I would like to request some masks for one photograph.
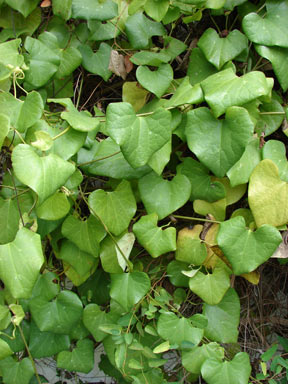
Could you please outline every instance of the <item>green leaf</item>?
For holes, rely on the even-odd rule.
[[[204,93],[204,97],[206,101],[211,108],[215,117],[218,117],[224,113],[230,106],[240,106],[253,100],[261,96],[269,96],[273,85],[273,79],[266,78],[263,72],[253,71],[246,74],[241,77],[236,76],[233,70],[230,68],[208,77],[206,80],[202,81],[201,85]]]
[[[79,220],[75,216],[69,215],[65,220],[62,225],[62,229],[61,229],[63,236],[64,236],[75,244],[81,251],[86,252],[96,257],[99,255],[99,244],[105,236],[105,231],[101,223],[91,214],[88,219],[84,221]]]
[[[182,271],[188,268],[188,264],[175,260],[174,260],[168,264],[167,269],[167,274],[171,283],[175,286],[178,287],[188,287],[189,279],[189,278],[182,273]]]
[[[104,81],[108,81],[108,80],[113,73],[108,69],[109,65],[111,51],[111,47],[107,44],[102,42],[99,47],[98,51],[95,54],[92,50],[88,45],[83,45],[78,48],[82,55],[82,64],[85,69],[89,72],[98,75],[102,77]]]
[[[63,350],[68,350],[70,345],[70,340],[68,335],[62,335],[56,334],[52,332],[46,332],[40,331],[34,322],[31,322],[30,330],[29,343],[29,348],[30,352],[35,359],[40,359],[40,358],[53,356]]]
[[[154,172],[158,174],[159,175],[161,175],[165,167],[169,161],[170,159],[172,148],[172,140],[167,142],[164,146],[154,153],[150,159],[149,158],[148,164]]]
[[[1,114],[0,115],[0,122],[1,126],[0,135],[0,151],[3,144],[4,140],[8,134],[10,126],[10,120],[7,115]]]
[[[177,167],[177,171],[181,174],[187,176],[191,184],[191,194],[190,198],[192,201],[198,199],[204,200],[209,202],[213,202],[224,198],[226,194],[225,189],[222,183],[218,181],[212,181],[209,174],[209,170],[201,163],[189,157],[186,157],[181,164]]]
[[[146,273],[142,272],[131,272],[133,273],[111,274],[111,282],[110,295],[117,303],[121,305],[126,312],[130,311],[133,307],[136,304],[147,294],[150,289],[150,279]]]
[[[154,22],[149,19],[141,13],[136,13],[135,15],[129,16],[127,20],[125,25],[126,29],[126,33],[131,44],[133,49],[143,49],[147,47],[149,43],[149,39],[153,36],[161,36],[165,34],[165,30],[162,24],[158,22]]]
[[[137,179],[146,174],[152,171],[148,165],[134,169],[131,166],[124,157],[119,146],[110,138],[100,141],[102,142],[95,141],[91,149],[89,150],[81,148],[78,154],[77,162],[81,165],[82,163],[91,162],[91,164],[82,166],[85,171],[90,174],[110,177],[120,179]]]
[[[122,92],[122,96],[123,102],[125,102],[130,103],[133,107],[134,111],[136,112],[142,108],[146,103],[146,100],[148,95],[148,91],[140,87],[139,88],[139,83],[135,81],[136,82],[125,82],[123,85]]]
[[[95,20],[91,19],[93,20],[88,20],[87,24],[90,31],[91,31],[91,36],[90,34],[89,40],[98,41],[103,41],[113,39],[117,37],[120,33],[120,28],[115,28],[115,26],[112,19],[108,23]]]
[[[282,238],[278,230],[270,225],[262,225],[256,232],[252,232],[250,229],[246,229],[245,220],[241,215],[220,224],[220,228],[217,237],[218,244],[233,267],[233,272],[237,275],[250,272],[256,269],[260,265],[270,258],[281,242]]]
[[[19,54],[19,50],[21,42],[21,39],[13,39],[15,40],[8,41],[1,44],[0,45],[0,61],[7,69],[7,67],[12,71],[22,66],[24,62],[24,58],[23,55]]]
[[[56,78],[61,79],[72,74],[75,69],[81,64],[82,60],[82,56],[78,49],[76,49],[76,48],[71,46],[64,49],[61,49],[59,53],[60,57],[60,64],[55,76]]]
[[[284,143],[280,141],[276,140],[269,140],[264,146],[262,150],[262,154],[263,160],[268,159],[272,160],[277,166],[279,171],[279,177],[284,181],[288,182],[288,164],[286,156],[286,149]]]
[[[43,298],[46,298],[48,301],[53,299],[60,291],[59,279],[57,275],[55,273],[51,272],[46,272],[48,273],[41,274],[39,275],[35,285],[32,292],[32,296],[33,298],[39,296]]]
[[[263,102],[259,107],[259,112],[256,124],[255,131],[260,136],[261,134],[267,136],[276,131],[281,125],[284,119],[284,110],[281,104],[282,100],[280,96],[274,92],[272,92],[272,99],[268,102]]]
[[[97,20],[108,20],[113,18],[118,15],[118,8],[117,3],[111,0],[72,0],[72,18],[88,20],[92,19]]]
[[[203,225],[196,225],[192,228],[186,227],[182,229],[178,232],[177,243],[177,249],[175,255],[176,260],[188,263],[194,265],[201,265],[207,257],[207,251],[204,242],[200,239],[200,235],[203,229]]]
[[[205,274],[199,271],[195,276],[189,279],[189,288],[195,293],[206,303],[210,305],[214,305],[220,302],[230,286],[230,275],[223,263],[218,263],[211,273]]]
[[[25,384],[29,384],[31,379],[34,374],[34,370],[31,362],[29,358],[25,358],[20,361],[21,362],[17,362],[10,356],[0,361],[1,376],[2,376],[5,383],[10,384],[19,384],[17,383]]]
[[[234,30],[230,32],[227,37],[221,38],[214,29],[208,27],[202,35],[197,44],[204,54],[207,60],[212,64],[219,70],[222,68],[225,63],[235,58],[243,51],[248,47],[248,41],[245,35],[244,35],[238,30]]]
[[[270,159],[265,159],[257,165],[251,175],[248,192],[248,198],[249,204],[258,228],[259,227],[264,224],[269,224],[277,227],[287,223],[288,221],[288,207],[287,202],[288,186],[286,182],[281,180],[279,176],[279,171],[277,165],[273,163]]]
[[[60,64],[60,59],[58,53],[53,49],[48,46],[39,40],[32,38],[28,36],[25,41],[24,47],[29,53],[26,57],[26,62],[29,68],[25,73],[25,81],[26,81],[35,87],[38,88],[46,84],[51,77],[56,73]],[[55,39],[54,43],[58,43],[56,37],[51,34],[51,39]]]
[[[0,305],[0,330],[2,330],[6,329],[9,325],[11,321],[11,314],[9,309],[8,306],[4,305]],[[5,349],[5,346],[2,347]]]
[[[120,273],[126,269],[127,263],[111,238],[112,237],[106,237],[106,239],[101,243],[100,254],[101,263],[103,270],[109,273]],[[117,243],[122,252],[126,257],[128,260],[135,240],[135,236],[130,232],[116,238]]]
[[[0,246],[0,276],[6,286],[14,298],[29,298],[32,292],[33,287],[37,279],[41,267],[44,261],[41,244],[40,237],[39,235],[25,228],[23,228],[18,231],[14,241]]]
[[[79,112],[72,103],[71,99],[65,98],[61,99],[49,99],[46,101],[59,104],[65,107],[65,111],[61,113],[61,118],[67,121],[70,126],[74,129],[81,132],[88,132],[96,129],[99,124],[99,119],[91,117],[90,114],[84,111]]]
[[[286,21],[288,16],[288,6],[286,2],[281,0],[272,1],[268,0],[266,4],[267,13],[265,17],[254,12],[249,14],[244,17],[242,24],[243,29],[249,40],[255,43],[269,46],[273,46],[288,47],[288,29]]]
[[[25,17],[26,17],[36,8],[38,4],[38,0],[5,0],[6,4],[7,4],[12,8],[18,11]]]
[[[165,180],[153,172],[141,178],[138,185],[141,198],[148,214],[156,212],[160,220],[172,213],[184,205],[189,199],[191,192],[191,185],[188,178],[184,175],[178,174],[174,177],[172,181]]]
[[[122,233],[128,226],[136,211],[136,202],[129,182],[123,179],[113,192],[106,192],[101,189],[99,189],[91,193],[88,200],[91,213],[98,215],[111,232],[116,236]]]
[[[249,114],[246,109],[239,107],[231,107],[226,110],[225,120],[219,120],[214,117],[208,108],[202,107],[191,111],[187,113],[186,133],[188,145],[190,150],[195,153],[202,163],[206,166],[218,177],[223,177],[226,173],[241,157],[253,133],[254,125],[250,118]],[[241,130],[238,129],[241,125]]]
[[[198,84],[194,86],[191,86],[188,75],[187,75],[176,90],[173,96],[169,99],[167,103],[165,103],[165,107],[174,107],[186,104],[198,104],[204,101],[203,96],[202,87]]]
[[[227,173],[229,179],[232,187],[243,184],[248,183],[251,174],[253,170],[261,160],[260,148],[259,143],[259,138],[252,138],[246,147],[240,159],[231,167]]]
[[[97,342],[103,341],[102,340],[109,335],[100,329],[100,326],[106,326],[116,324],[118,318],[116,313],[112,311],[107,313],[101,310],[97,304],[88,304],[85,308],[83,312],[83,322],[85,326],[89,331]]]
[[[244,384],[248,383],[251,371],[251,368],[249,360],[249,355],[244,352],[240,352],[234,357],[232,361],[227,361],[221,362],[213,358],[207,359],[204,363],[201,368],[201,373],[207,384],[229,384],[233,382],[233,384]]]
[[[32,317],[40,331],[46,331],[61,334],[69,334],[81,318],[83,310],[81,301],[77,295],[74,292],[62,290],[51,302],[42,296],[38,296],[30,300],[29,305]]]
[[[140,65],[148,65],[158,67],[163,63],[167,63],[171,60],[170,55],[163,50],[158,51],[160,52],[148,51],[144,50],[142,51],[136,52],[130,59],[131,62],[139,66]]]
[[[88,373],[93,369],[94,365],[94,346],[92,340],[87,339],[83,339],[78,341],[75,348],[71,352],[67,351],[62,351],[58,354],[57,359],[57,367],[63,369],[70,371],[75,371],[79,372]]]
[[[75,169],[74,165],[62,159],[55,154],[51,154],[47,156],[41,157],[28,145],[19,143],[13,151],[12,156],[12,160],[14,171],[17,177],[23,184],[27,185],[38,194],[38,198],[39,204],[43,203],[48,197],[54,194],[59,187],[63,186],[70,176],[74,173]]]
[[[176,250],[176,229],[172,227],[163,230],[162,228],[157,226],[158,217],[156,213],[152,213],[152,214],[140,217],[142,218],[139,221],[133,225],[133,230],[140,244],[149,252],[151,256],[155,258],[168,252]]]
[[[134,168],[140,167],[146,164],[154,153],[165,145],[171,139],[171,116],[170,112],[159,108],[150,116],[137,117],[132,106],[128,103],[111,103],[107,109],[107,116],[106,124],[108,133],[115,141],[120,146],[124,156],[131,166]]]
[[[188,318],[182,317],[180,318],[176,316],[176,314],[170,312],[161,314],[158,320],[157,325],[157,331],[160,336],[165,340],[169,341],[171,345],[176,343],[179,347],[183,342],[189,342],[195,345],[199,344],[204,334],[204,331],[198,328],[192,326],[191,322]]]
[[[188,351],[183,350],[182,355],[182,363],[185,369],[190,372],[199,375],[201,371],[201,367],[206,360],[211,358],[220,361],[224,358],[224,350],[218,343],[212,342],[204,345],[195,347]]]
[[[136,77],[139,83],[145,88],[156,95],[159,99],[163,95],[168,88],[170,84],[173,79],[173,71],[172,67],[168,64],[161,64],[156,71],[152,71],[146,66],[139,66],[136,71]]]
[[[53,14],[60,17],[66,21],[71,18],[72,8],[72,1],[74,0],[54,0],[52,3]]]
[[[43,131],[37,131],[34,133],[36,140],[37,141],[31,142],[31,145],[36,148],[42,150],[40,151],[45,151],[49,150],[52,146],[53,145],[53,141],[51,137],[47,132]]]
[[[160,22],[163,19],[167,12],[169,7],[169,0],[160,0],[155,2],[154,0],[148,0],[145,2],[144,9],[146,13],[146,14],[156,21]]]
[[[68,213],[70,209],[70,204],[65,194],[61,192],[56,192],[55,194],[51,196],[46,200],[39,206],[38,206],[36,210],[37,214],[38,217],[44,220],[58,220],[66,216]]]
[[[0,244],[5,244],[14,240],[15,237],[18,230],[18,225],[20,217],[16,199],[11,199],[5,200],[0,197],[0,218],[1,216],[0,225]]]
[[[288,88],[288,80],[286,75],[287,73],[288,67],[286,59],[287,58],[288,50],[287,48],[275,47],[270,47],[258,45],[255,45],[256,52],[261,56],[265,58],[271,62],[273,69],[278,80],[284,92],[286,92]]]
[[[234,289],[230,288],[226,293],[222,300],[218,305],[212,305],[204,304],[203,309],[203,314],[207,317],[208,321],[208,325],[205,330],[205,336],[212,341],[217,341],[221,343],[236,343],[238,335],[238,328],[240,316],[240,303],[238,295]]]
[[[197,48],[193,48],[189,59],[189,63],[187,71],[187,75],[189,76],[190,83],[193,85],[197,84],[204,80],[211,75],[217,73],[217,69],[211,64],[209,62],[205,57],[203,53],[200,49],[200,48],[195,47]]]
[[[0,361],[4,359],[13,354],[13,352],[9,346],[4,340],[0,339]]]
[[[85,282],[95,271],[98,264],[98,260],[90,254],[87,253],[80,250],[78,247],[68,240],[62,242],[62,243],[59,255],[56,256],[63,261],[63,268],[67,277],[72,281],[75,286],[78,286]]]

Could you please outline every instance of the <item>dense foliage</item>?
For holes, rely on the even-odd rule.
[[[285,144],[287,130],[284,95],[288,88],[288,1],[196,0],[43,0],[0,0],[0,125],[1,167],[0,212],[0,276],[2,283],[0,294],[0,373],[4,384],[24,384],[46,382],[37,372],[35,360],[54,355],[60,370],[89,373],[94,365],[94,347],[103,342],[106,354],[102,356],[101,369],[119,383],[130,382],[136,384],[191,383],[201,377],[209,384],[237,384],[285,381],[286,360],[278,354],[270,368],[266,363],[276,353],[277,345],[263,355],[259,371],[252,370],[249,356],[237,343],[241,304],[233,282],[243,279],[257,285],[260,277],[257,268],[273,256],[280,257],[279,247],[288,219],[288,167]],[[287,350],[287,340],[279,337],[279,342]]]

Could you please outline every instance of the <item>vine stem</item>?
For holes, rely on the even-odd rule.
[[[207,219],[192,217],[177,215],[171,215],[172,217],[182,219],[184,220],[199,221],[212,223],[221,224],[221,221]]]
[[[87,162],[81,163],[77,165],[79,167],[91,164],[95,162],[103,160],[114,156],[122,152],[120,151],[118,151],[114,153],[101,158],[95,159]]]
[[[116,240],[102,219],[91,207],[81,188],[81,185],[79,188],[81,196],[86,204],[87,206],[95,217],[99,220],[110,237],[115,245],[117,249],[121,254],[127,265],[128,271],[130,274],[132,271],[132,263],[128,260],[126,256],[121,249],[118,244]]]
[[[285,115],[285,112],[275,111],[274,112],[272,111],[270,112],[260,112],[260,115]]]
[[[70,130],[70,126],[69,126],[57,135],[53,137],[52,138],[53,141],[60,137],[66,133]]]
[[[41,384],[41,381],[39,376],[37,370],[33,357],[30,352],[25,336],[20,325],[18,327],[21,337],[23,341],[28,354],[30,360],[32,364],[33,368],[38,384]]]

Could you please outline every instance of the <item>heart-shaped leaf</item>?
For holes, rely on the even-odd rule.
[[[81,148],[77,155],[78,155],[77,161],[80,165],[83,164],[82,168],[90,174],[110,177],[120,179],[137,179],[152,171],[148,165],[134,169],[131,166],[124,157],[119,146],[110,137],[100,142],[95,141],[91,149],[89,150]]]
[[[111,283],[110,294],[111,298],[121,305],[126,312],[130,311],[135,304],[136,304],[146,295],[150,288],[150,279],[146,273],[142,272],[134,272],[130,273],[112,274],[111,277]]]
[[[181,343],[189,342],[195,345],[198,345],[202,339],[204,332],[203,330],[192,326],[190,319],[183,317],[180,318],[175,314],[171,312],[161,314],[158,320],[157,325],[157,331],[160,336],[165,340],[169,341],[171,345],[176,344],[181,347]]]
[[[85,326],[89,331],[97,342],[102,341],[108,334],[100,330],[100,326],[107,326],[112,325],[117,323],[118,317],[115,312],[111,311],[107,313],[101,310],[97,304],[88,304],[85,308],[83,312],[83,322]]]
[[[188,178],[184,175],[180,174],[176,175],[171,181],[165,180],[153,172],[141,178],[138,185],[141,198],[148,214],[156,212],[160,220],[172,213],[184,205],[189,199],[191,192],[191,185]]]
[[[248,41],[245,35],[244,35],[238,30],[234,30],[228,34],[228,36],[222,39],[213,28],[208,28],[202,35],[198,42],[198,45],[204,54],[207,60],[212,64],[219,70],[225,63],[235,58],[243,51],[248,47]]]
[[[251,41],[255,43],[269,46],[273,46],[288,47],[288,29],[286,21],[288,16],[288,6],[286,2],[279,0],[275,1],[267,0],[266,5],[267,13],[265,17],[261,16],[256,13],[250,13],[244,17],[242,24],[244,32]]]
[[[159,98],[163,95],[168,88],[170,84],[173,79],[173,71],[172,67],[168,64],[161,64],[156,71],[151,71],[148,67],[144,66],[140,66],[137,68],[136,75],[138,82],[146,89],[153,93]]]
[[[37,193],[39,204],[43,203],[48,197],[54,194],[59,187],[63,186],[70,176],[74,173],[75,169],[74,165],[53,154],[43,157],[39,157],[35,151],[28,145],[24,144],[19,144],[14,148],[12,155],[12,160],[14,171],[17,177],[23,184],[27,185]]]
[[[5,383],[10,384],[18,383],[25,384],[29,384],[31,379],[34,375],[34,371],[33,366],[29,358],[25,358],[20,361],[19,362],[15,361],[13,357],[10,356],[0,361],[1,374]]]
[[[142,216],[138,222],[133,225],[133,230],[140,244],[149,252],[151,256],[155,258],[159,256],[168,252],[176,250],[176,229],[172,227],[162,230],[162,228],[157,226],[158,217],[156,213],[149,214],[151,215]]]
[[[186,133],[188,145],[190,150],[195,153],[202,163],[208,167],[216,176],[223,177],[226,173],[241,157],[254,131],[254,125],[246,109],[239,107],[231,107],[226,110],[225,120],[219,120],[214,117],[208,108],[202,107],[188,112],[185,133]]]
[[[46,200],[39,206],[37,208],[37,213],[38,217],[44,220],[58,220],[66,216],[68,213],[70,209],[70,204],[65,194],[61,192],[56,192],[55,194],[51,196]]]
[[[213,341],[217,341],[221,343],[236,343],[238,336],[238,328],[240,316],[240,303],[238,295],[234,289],[230,288],[226,293],[221,302],[217,305],[213,305],[204,304],[203,309],[203,314],[207,317],[208,321],[208,325],[205,329],[205,336],[209,339]]]
[[[206,303],[212,305],[218,304],[220,302],[230,286],[230,280],[229,273],[223,263],[218,263],[214,269],[212,273],[205,274],[202,272],[198,271],[195,276],[191,277],[189,280],[189,288],[195,293]]]
[[[115,141],[120,146],[124,156],[131,166],[134,168],[140,167],[146,164],[154,153],[165,145],[171,139],[171,116],[170,112],[163,109],[158,109],[150,116],[137,117],[130,103],[111,103],[107,109],[107,120],[106,124],[108,133]]]
[[[207,257],[207,253],[205,244],[200,240],[200,235],[203,229],[203,225],[196,225],[192,228],[186,227],[182,229],[178,232],[177,243],[177,249],[175,255],[176,260],[188,263],[194,265],[201,265]]]
[[[219,200],[225,197],[226,194],[225,189],[222,183],[218,181],[212,181],[209,174],[209,170],[201,163],[189,157],[183,159],[183,162],[177,167],[177,171],[182,174],[188,177],[191,184],[191,195],[190,199],[194,200],[198,199],[207,201],[212,202]]]
[[[167,269],[167,274],[171,283],[175,286],[178,287],[188,287],[189,279],[189,278],[182,273],[182,271],[188,268],[188,264],[175,260],[174,260],[168,264]]]
[[[244,352],[240,352],[234,357],[232,361],[228,361],[222,362],[214,358],[210,358],[205,361],[201,368],[201,373],[207,384],[229,384],[233,382],[233,384],[244,384],[248,383],[251,372],[251,368],[248,354]]]
[[[241,77],[236,76],[233,70],[230,68],[214,74],[201,83],[204,94],[204,98],[211,108],[215,117],[218,117],[224,113],[230,106],[240,106],[249,102],[261,96],[266,96],[270,95],[273,84],[273,79],[266,78],[263,72],[253,71],[246,74]]]
[[[75,348],[71,352],[62,350],[57,357],[57,367],[63,369],[70,371],[75,371],[79,372],[88,373],[93,369],[94,365],[94,344],[92,340],[87,339],[83,339],[78,341]]]
[[[224,359],[224,350],[218,343],[212,342],[204,345],[195,347],[188,351],[183,350],[182,355],[182,363],[186,370],[192,373],[196,374],[200,374],[203,363],[208,359],[212,358],[221,361]]]
[[[131,44],[133,49],[142,49],[146,48],[149,43],[149,39],[153,36],[161,36],[165,33],[165,29],[162,24],[158,22],[154,22],[142,14],[144,13],[135,13],[133,16],[129,16],[125,24],[126,33]]]
[[[15,239],[13,242],[0,246],[0,276],[6,286],[14,298],[29,298],[32,292],[33,287],[37,279],[41,267],[44,261],[41,244],[40,236],[25,228],[23,228],[18,231]]]
[[[248,273],[254,270],[272,256],[274,252],[282,241],[282,237],[277,229],[269,225],[262,225],[255,233],[246,228],[245,220],[241,215],[220,224],[220,228],[217,237],[217,241],[219,246],[233,267],[233,272],[238,275],[244,273]]]
[[[109,69],[109,64],[111,52],[111,47],[105,43],[101,43],[97,52],[95,54],[92,50],[89,45],[83,45],[78,48],[82,55],[82,64],[85,69],[89,72],[98,75],[102,77],[104,81],[108,81],[112,73]]]
[[[34,358],[39,359],[45,357],[49,357],[54,355],[60,352],[60,351],[69,349],[70,343],[70,339],[68,335],[61,335],[50,332],[46,332],[40,331],[34,322],[31,322],[30,328],[29,343],[29,349],[33,357]]]
[[[129,182],[124,179],[116,188],[114,192],[106,192],[103,190],[99,189],[91,193],[88,200],[91,213],[98,215],[111,232],[116,236],[121,234],[128,226],[136,211],[136,203],[134,195]]]
[[[286,156],[286,149],[284,143],[280,141],[276,140],[269,140],[264,146],[262,152],[263,159],[269,159],[273,161],[277,166],[279,171],[279,177],[284,181],[288,182],[288,162]]]
[[[65,220],[62,225],[61,231],[64,236],[75,244],[79,249],[92,255],[95,257],[97,257],[99,253],[99,244],[105,236],[105,231],[102,224],[91,214],[88,219],[84,221],[79,220],[75,216],[69,215]]]
[[[0,339],[0,360],[2,360],[13,354],[13,352],[9,346],[4,340]]]
[[[80,319],[83,311],[82,303],[79,297],[74,292],[62,290],[54,300],[49,301],[44,297],[38,296],[30,300],[29,305],[33,320],[34,320],[38,328],[42,331],[46,331],[61,334],[69,334]]]
[[[143,88],[139,87],[139,83],[135,81],[136,82],[130,82],[126,81],[123,85],[122,92],[122,96],[123,102],[127,102],[131,104],[132,105],[135,112],[139,110],[145,105],[149,92]]]
[[[259,163],[251,174],[248,192],[249,205],[251,209],[258,228],[259,227],[264,224],[269,224],[277,227],[282,225],[288,223],[288,207],[287,203],[288,189],[288,184],[280,179],[278,167],[269,158]]]
[[[90,254],[82,251],[76,246],[71,242],[67,240],[62,243],[59,255],[58,256],[59,259],[63,260],[63,265],[66,276],[72,281],[75,286],[78,286],[84,283],[95,271],[98,265],[98,260]]]
[[[231,167],[227,173],[229,179],[232,187],[243,184],[248,183],[251,174],[253,170],[261,160],[260,148],[259,143],[259,138],[252,138],[246,147],[240,159]]]
[[[287,58],[288,50],[287,48],[275,47],[270,47],[259,45],[255,45],[255,48],[258,54],[271,62],[273,69],[278,80],[284,92],[286,92],[288,88],[288,80],[286,75],[288,70],[288,67],[286,59]]]
[[[256,124],[255,131],[259,136],[264,134],[265,137],[276,131],[281,125],[284,119],[284,110],[281,104],[282,100],[280,96],[274,92],[272,92],[272,99],[268,102],[262,102],[259,106],[259,112],[256,116],[257,121]]]
[[[57,51],[56,52],[47,45],[37,39],[32,38],[28,36],[25,41],[25,49],[30,53],[27,57],[27,63],[29,67],[25,72],[25,81],[37,88],[38,88],[46,84],[51,77],[56,73],[60,64],[60,58]],[[55,39],[57,44],[57,38],[52,35]]]
[[[118,7],[116,3],[111,0],[105,0],[104,2],[99,0],[72,0],[72,17],[77,19],[81,19],[90,20],[90,19],[97,20],[108,20],[113,18],[118,15]]]
[[[35,9],[38,4],[38,1],[36,0],[27,0],[29,1],[23,0],[7,0],[6,3],[12,8],[16,10],[21,13],[24,17],[26,17]]]

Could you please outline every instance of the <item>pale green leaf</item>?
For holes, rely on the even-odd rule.
[[[58,354],[57,359],[57,367],[63,369],[70,371],[75,371],[79,372],[88,373],[93,369],[94,365],[94,346],[92,340],[87,339],[83,339],[78,341],[75,348],[71,352],[67,351],[62,351]]]

